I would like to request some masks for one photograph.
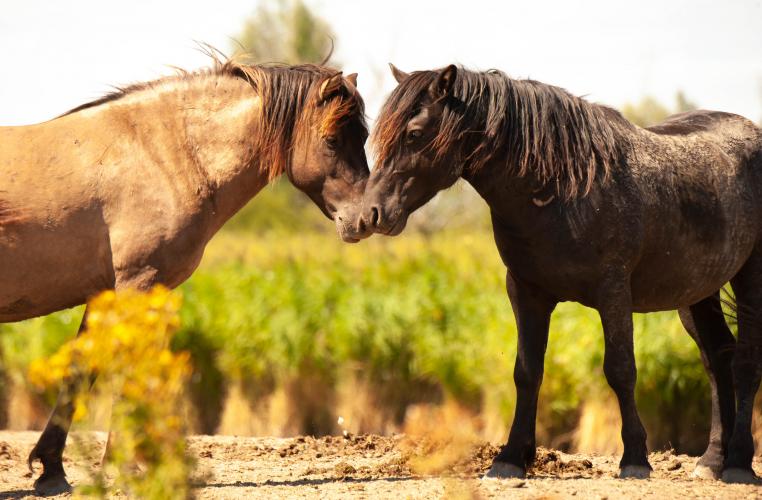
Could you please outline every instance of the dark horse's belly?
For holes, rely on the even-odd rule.
[[[757,239],[760,223],[753,194],[748,190],[751,183],[744,178],[708,186],[707,190],[689,189],[678,185],[669,193],[661,193],[661,203],[644,211],[643,245],[631,276],[632,297],[634,310],[642,312],[673,309],[694,304],[716,292],[736,275],[751,253]]]
[[[731,254],[707,253],[700,255],[695,251],[679,255],[646,256],[631,274],[631,283],[633,310],[637,312],[649,312],[675,309],[694,304],[716,292],[729,281],[739,270],[751,252],[751,245],[740,245]]]
[[[601,210],[599,218],[586,218],[589,223],[582,236],[575,236],[572,226],[560,218],[535,218],[530,229],[508,227],[493,219],[495,238],[503,260],[515,277],[542,290],[559,301],[574,301],[595,308],[611,279],[630,281],[633,312],[650,312],[675,309],[694,304],[716,292],[736,275],[751,253],[757,239],[760,223],[754,203],[749,197],[728,195],[718,204],[698,214],[692,214],[678,206],[674,199],[653,210],[634,210],[625,218],[611,216],[613,210]]]

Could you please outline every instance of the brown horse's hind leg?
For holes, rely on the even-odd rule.
[[[708,447],[700,459],[693,474],[705,478],[720,478],[730,436],[732,432],[735,418],[735,397],[733,389],[732,361],[735,345],[735,339],[729,329],[722,311],[718,293],[688,308],[680,308],[679,314],[683,324],[698,346],[710,382],[711,390],[712,414],[711,429]]]
[[[623,278],[621,281],[612,281],[606,286],[601,287],[597,306],[603,327],[605,344],[604,361],[604,371],[607,381],[614,391],[618,400],[622,422],[621,434],[624,447],[624,451],[620,464],[620,478],[648,478],[652,469],[647,459],[646,432],[639,417],[635,400],[636,369],[633,340],[632,305],[629,282]]]
[[[508,272],[507,281],[507,288],[518,329],[518,345],[514,376],[517,393],[517,400],[514,419],[510,432],[508,442],[495,458],[492,465],[484,478],[497,478],[524,477],[526,469],[534,460],[536,451],[535,442],[535,426],[538,396],[543,374],[545,352],[547,343],[550,317],[556,302],[515,281]]]
[[[758,248],[739,272],[731,281],[737,302],[738,338],[732,364],[736,399],[736,416],[732,435],[729,442],[727,456],[724,463],[722,479],[727,482],[738,482],[753,483],[758,481],[751,467],[754,450],[754,445],[751,430],[753,404],[762,374],[762,253]]]
[[[71,491],[71,487],[67,481],[62,462],[62,457],[68,433],[72,420],[74,409],[71,398],[77,393],[82,380],[76,379],[66,382],[61,392],[48,422],[37,443],[31,452],[28,459],[29,466],[33,473],[32,464],[38,459],[43,465],[43,472],[34,484],[35,492],[39,495],[53,495]],[[84,331],[87,314],[86,311],[78,331],[77,336]]]

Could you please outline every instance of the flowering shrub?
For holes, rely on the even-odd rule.
[[[86,383],[80,392],[72,395],[75,407],[74,420],[80,420],[86,416],[88,399],[113,390],[112,431],[107,460],[118,472],[112,487],[137,498],[184,498],[189,496],[189,476],[192,465],[185,453],[185,424],[181,416],[181,399],[190,374],[189,355],[185,352],[174,353],[169,348],[170,340],[179,326],[180,298],[165,288],[157,287],[146,293],[134,291],[104,292],[89,303],[86,332],[64,345],[52,356],[34,361],[30,367],[30,380],[39,387],[60,386],[64,380],[74,377],[86,378],[96,372],[99,382],[90,393]],[[105,477],[102,471],[94,477],[94,483],[81,491],[102,496],[109,492]]]

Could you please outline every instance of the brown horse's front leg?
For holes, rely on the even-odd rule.
[[[494,460],[492,466],[484,478],[497,478],[524,477],[526,469],[535,459],[535,426],[538,396],[543,374],[544,358],[547,342],[550,318],[556,302],[538,291],[515,280],[509,272],[507,276],[507,289],[518,328],[518,345],[514,376],[517,393],[517,400],[514,420],[510,432],[508,442]]]
[[[622,429],[621,433],[624,446],[624,451],[620,464],[620,478],[648,478],[652,469],[647,458],[646,433],[638,414],[635,399],[635,387],[637,374],[634,353],[631,293],[628,280],[621,280],[601,288],[597,307],[602,323],[605,341],[604,372],[608,382],[616,394],[619,404],[622,422]]]
[[[35,492],[39,495],[54,495],[71,491],[71,487],[67,481],[62,462],[62,456],[74,412],[73,399],[83,382],[79,377],[65,382],[49,420],[37,443],[30,453],[28,461],[31,472],[33,463],[38,459],[43,465],[43,472],[34,484]],[[77,334],[81,334],[85,328],[87,314],[86,310]],[[94,383],[94,375],[90,379],[90,384]]]

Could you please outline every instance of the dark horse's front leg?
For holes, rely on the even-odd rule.
[[[534,460],[536,448],[535,441],[535,426],[538,396],[543,375],[544,359],[548,336],[550,317],[556,302],[535,289],[514,279],[508,271],[507,280],[507,289],[518,328],[518,345],[514,376],[517,393],[517,399],[514,419],[510,432],[508,442],[495,458],[485,478],[499,478],[524,477],[526,469]]]
[[[73,399],[84,380],[76,378],[65,382],[55,406],[46,426],[37,443],[30,453],[28,460],[30,471],[35,460],[39,460],[43,465],[43,472],[34,484],[35,492],[39,495],[54,495],[71,491],[71,487],[67,481],[62,462],[62,456],[74,412]],[[85,328],[87,314],[86,310],[77,334],[81,334]]]
[[[616,394],[620,409],[622,424],[622,436],[624,451],[620,464],[620,478],[648,478],[652,469],[647,459],[646,433],[638,414],[635,401],[636,367],[634,353],[631,292],[628,279],[621,280],[605,282],[599,291],[597,308],[599,312],[603,328],[605,341],[604,372],[608,382]]]

